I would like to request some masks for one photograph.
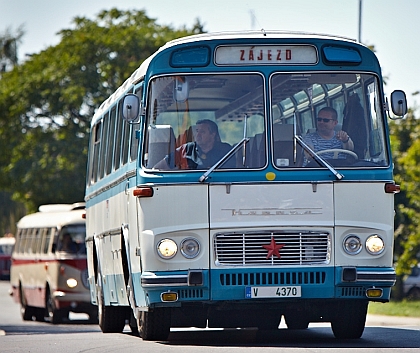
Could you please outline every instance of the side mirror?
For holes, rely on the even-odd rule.
[[[122,118],[128,122],[132,122],[135,121],[138,117],[139,116],[140,104],[140,100],[138,96],[134,94],[127,94],[124,98],[122,108]]]
[[[407,102],[405,92],[400,90],[396,90],[391,93],[391,107],[393,114],[399,117],[403,117],[407,112]]]

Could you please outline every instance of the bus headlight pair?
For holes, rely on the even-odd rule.
[[[382,253],[385,249],[385,245],[383,240],[378,234],[373,234],[366,239],[365,246],[366,250],[369,254],[374,255],[378,255]],[[343,245],[345,252],[351,255],[356,255],[360,253],[363,247],[361,239],[357,235],[351,234],[344,239]]]
[[[200,251],[200,244],[198,240],[192,237],[183,239],[179,246],[181,253],[185,258],[190,259],[197,257]],[[157,245],[157,252],[160,257],[164,259],[171,259],[177,254],[178,250],[178,246],[176,242],[171,239],[167,238],[159,241]]]

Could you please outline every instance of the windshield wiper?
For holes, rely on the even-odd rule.
[[[296,135],[294,137],[303,148],[319,163],[330,170],[335,176],[338,180],[340,180],[344,178],[344,177],[345,176],[340,173],[324,159],[320,156],[314,151],[302,140],[300,136]]]
[[[294,129],[293,134],[294,132],[294,161],[296,161],[296,155],[297,151],[296,146],[296,141],[320,164],[324,166],[330,170],[336,177],[339,181],[340,180],[345,176],[340,173],[324,159],[320,156],[307,145],[297,133],[297,121],[296,112],[294,112],[293,119]]]
[[[211,167],[199,178],[199,182],[203,182],[207,180],[209,175],[216,169],[221,165],[236,152],[239,148],[244,147],[245,147],[245,145],[249,140],[250,139],[245,137],[240,141],[233,147],[218,161]],[[244,146],[241,145],[243,144]]]

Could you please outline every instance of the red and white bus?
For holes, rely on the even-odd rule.
[[[42,321],[46,319],[52,323],[59,323],[68,318],[69,312],[86,313],[93,322],[97,317],[97,310],[90,302],[90,296],[88,288],[85,237],[85,203],[79,203],[75,204],[67,204],[45,205],[39,207],[39,212],[25,216],[17,224],[17,230],[16,243],[12,255],[12,261],[10,273],[10,280],[12,288],[12,295],[16,303],[20,303],[22,319]]]

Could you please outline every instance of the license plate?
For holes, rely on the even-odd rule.
[[[282,298],[297,297],[301,297],[301,286],[281,286],[279,287],[246,287],[246,298]]]

